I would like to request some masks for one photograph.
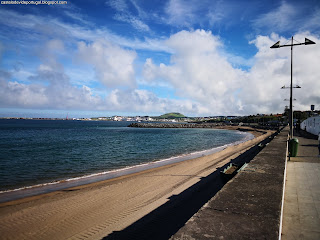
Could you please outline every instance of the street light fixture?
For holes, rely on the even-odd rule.
[[[291,87],[282,86],[281,89],[287,89]],[[292,88],[302,88],[298,85],[297,85]]]
[[[291,99],[284,99],[284,101],[289,101]],[[296,101],[295,97],[293,100],[294,101]]]
[[[293,35],[291,39],[291,44],[280,45],[280,41],[277,42],[269,48],[274,48],[287,47],[291,46],[291,75],[290,94],[290,139],[292,139],[293,135],[293,116],[292,93],[292,89],[295,88],[302,88],[299,86],[293,87],[292,78],[292,72],[293,74],[292,66],[293,46],[302,45],[309,45],[314,44],[316,43],[306,38],[304,43],[293,43]],[[282,88],[286,88],[284,85]]]

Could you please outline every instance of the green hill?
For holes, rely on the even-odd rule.
[[[187,117],[183,115],[184,114],[174,112],[172,113],[167,113],[160,116],[159,117],[159,118],[166,119],[171,119],[179,118],[183,118]]]

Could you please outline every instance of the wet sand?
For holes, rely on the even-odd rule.
[[[165,166],[113,179],[58,191],[50,193],[0,204],[0,226],[1,238],[16,239],[100,239],[107,236],[113,232],[122,230],[167,202],[169,198],[182,192],[197,183],[203,178],[207,176],[259,142],[273,133],[269,130],[266,134],[248,129],[256,138],[240,144],[232,146],[214,154]]]

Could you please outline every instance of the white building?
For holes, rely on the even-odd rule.
[[[310,117],[302,122],[300,125],[300,128],[307,131],[307,132],[311,133],[315,135],[318,135],[320,132],[320,116],[313,116],[315,117]]]
[[[122,121],[122,117],[120,116],[114,116],[113,119],[113,121]]]

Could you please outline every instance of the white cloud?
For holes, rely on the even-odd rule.
[[[139,5],[137,2],[138,1],[132,0],[130,0],[131,3],[135,8],[138,13],[138,16],[143,19],[148,18],[150,13],[147,12],[140,6]]]
[[[34,104],[55,109],[90,109],[91,107],[95,108],[99,107],[102,103],[102,99],[93,95],[91,89],[84,85],[80,87],[73,86],[70,82],[69,76],[65,74],[63,68],[54,68],[54,64],[53,66],[41,64],[38,69],[37,74],[32,77],[33,80],[38,80],[41,82],[46,82],[47,84],[41,85],[41,92],[43,99],[39,99],[37,91],[30,91],[30,96],[24,96],[24,100],[30,101],[30,105]],[[24,88],[33,90],[32,87],[36,84],[32,84],[28,85],[25,85]],[[48,101],[43,101],[44,98]]]
[[[48,49],[46,50],[53,51],[60,51],[60,52],[64,51],[64,44],[61,40],[57,39],[53,39],[48,41],[45,47]]]
[[[227,1],[210,1],[207,4],[206,8],[208,8],[208,10],[207,17],[210,25],[213,26],[217,27],[217,26],[221,27],[222,26],[231,24],[234,20],[234,16],[238,16],[242,13],[247,9],[251,8],[252,4],[252,3],[248,4],[244,3],[240,4],[236,1],[237,2]],[[237,21],[239,21],[239,18],[237,18]]]
[[[90,44],[87,44],[81,41],[78,45],[78,57],[83,61],[92,65],[96,73],[97,78],[104,84],[108,87],[113,87],[122,86],[134,88],[136,84],[134,68],[133,64],[136,57],[136,52],[124,49],[107,41],[101,40]]]
[[[0,79],[1,90],[0,91],[0,107],[17,107],[35,109],[67,109],[90,110],[99,110],[103,105],[101,99],[92,95],[91,89],[86,86],[79,88],[72,86],[66,82],[64,82],[63,76],[57,74],[50,77],[61,77],[47,86],[36,84],[26,84],[3,80],[5,79]],[[51,76],[47,72],[46,76],[39,75],[38,77],[47,77]]]
[[[318,29],[320,26],[320,11],[319,7],[308,4],[303,4],[303,2],[296,2],[294,3],[285,1],[281,1],[281,3],[279,7],[267,13],[261,15],[252,21],[254,28],[259,31],[263,31],[269,33],[275,31],[282,33],[288,31],[295,32],[299,31],[312,30],[319,31]]]
[[[287,91],[279,89],[284,85],[290,84],[290,48],[270,49],[273,44],[280,39],[284,44],[287,40],[275,34],[269,36],[258,36],[252,43],[257,47],[258,51],[254,58],[252,68],[247,72],[233,68],[229,61],[222,55],[220,49],[224,45],[212,33],[201,30],[194,31],[182,31],[171,36],[166,43],[174,51],[170,64],[163,64],[155,65],[151,59],[147,59],[144,66],[144,78],[149,81],[166,81],[173,85],[178,96],[186,98],[202,106],[202,113],[217,114],[246,114],[282,112],[285,105],[283,99],[289,97]],[[317,69],[320,64],[320,59],[314,56],[320,56],[320,48],[312,46],[300,46],[299,50],[294,49],[294,79],[303,86],[303,90],[296,90],[296,96],[300,98],[295,104],[297,108],[304,110],[308,109],[310,104],[320,103],[320,80],[320,74]],[[309,36],[306,32],[305,36],[317,42],[320,39],[315,36]],[[305,40],[300,33],[293,38]]]
[[[89,25],[93,25],[88,21],[84,19],[86,19],[86,15],[81,14],[78,12],[74,12],[74,9],[72,13],[70,10],[71,9],[67,9],[70,11],[64,11],[64,14],[69,17],[76,22],[81,22],[82,24]]]
[[[167,5],[167,6],[165,10],[168,15],[168,22],[171,24],[183,26],[191,26],[191,23],[194,17],[193,14],[193,10],[191,5],[189,4],[185,4],[180,0],[170,0]]]
[[[196,0],[169,0],[164,9],[167,16],[162,20],[164,24],[169,24],[176,27],[186,27],[192,29],[196,26],[205,26],[210,25],[210,29],[213,25],[216,32],[221,27],[225,28],[238,23],[243,20],[243,18],[248,17],[251,13],[256,11],[257,5],[255,2],[249,1],[242,1],[240,5],[238,1],[220,1],[202,0],[200,1]]]
[[[97,75],[101,76],[101,81],[107,85],[116,85],[121,87],[112,89],[108,95],[106,91],[96,96],[97,89],[93,89],[85,85],[79,86],[82,80],[76,82],[75,86],[68,75],[78,78],[76,73],[64,70],[64,66],[58,61],[59,51],[64,49],[62,42],[56,39],[54,39],[43,43],[43,46],[39,46],[39,53],[40,63],[35,73],[29,73],[28,84],[12,80],[13,73],[4,70],[0,71],[0,107],[8,108],[9,107],[29,109],[47,109],[105,111],[112,112],[137,112],[150,114],[157,113],[155,114],[171,111],[198,112],[201,107],[188,100],[175,100],[160,98],[150,91],[144,90],[134,89],[132,85],[135,85],[134,78],[133,67],[132,63],[136,55],[135,52],[126,50],[105,41],[98,41],[91,44],[79,43],[78,57],[93,65]],[[127,86],[132,87],[126,89],[121,86]]]
[[[28,107],[30,108],[35,107],[35,108],[47,105],[48,101],[44,93],[45,89],[42,85],[29,85],[21,84],[17,82],[8,82],[4,79],[0,79],[0,83],[1,87],[0,92],[0,103],[2,107],[14,107],[18,106],[23,107]]]
[[[307,21],[303,21],[303,28],[304,30],[312,28],[313,29],[318,29],[320,26],[320,8],[318,7],[314,7],[312,13],[311,12],[310,17],[308,14]]]
[[[64,72],[56,71],[50,66],[42,65],[39,66],[37,74],[32,77],[32,80],[38,79],[40,83],[47,82],[47,84],[38,84],[34,83],[28,84],[10,81],[11,74],[0,73],[0,107],[8,108],[8,107],[29,109],[76,110],[103,111],[122,113],[123,112],[153,114],[157,114],[172,111],[181,111],[185,112],[196,113],[202,110],[200,106],[188,100],[174,100],[157,97],[154,93],[145,90],[131,89],[126,90],[120,89],[115,89],[109,94],[104,97],[95,96],[92,89],[85,85],[78,87],[71,85],[68,77]]]
[[[215,53],[218,47],[222,44],[218,37],[213,36],[210,31],[207,32],[203,30],[197,30],[192,32],[186,31],[181,31],[173,35],[167,40],[166,44],[170,47],[175,50],[177,54],[186,56],[193,55],[205,54]]]
[[[294,96],[297,100],[294,104],[298,109],[309,110],[311,104],[315,104],[319,110],[320,106],[320,73],[319,69],[320,63],[320,37],[311,34],[307,32],[303,33],[300,33],[294,36],[294,39],[304,43],[304,38],[306,37],[316,42],[315,45],[298,46],[294,48],[293,53],[293,78],[294,82],[302,87],[302,89],[296,89],[294,92]]]
[[[129,48],[137,50],[162,51],[167,52],[171,51],[168,47],[163,44],[163,39],[151,38],[146,37],[142,40],[134,37],[130,38],[115,33],[104,27],[98,27],[92,28],[92,23],[78,25],[65,22],[57,18],[53,18],[48,21],[46,16],[27,14],[23,14],[9,10],[0,9],[0,19],[5,19],[7,20],[0,23],[8,28],[6,38],[12,40],[17,40],[18,47],[30,50],[30,49],[40,45],[49,39],[58,39],[62,41],[67,42],[69,46],[78,43],[79,41],[94,42],[100,39],[104,39],[107,41],[125,48]],[[144,23],[137,18],[132,17],[131,19],[138,27],[145,28]]]
[[[64,48],[63,43],[59,40],[54,39],[43,43],[43,46],[39,46],[38,53],[41,61],[36,72],[34,73],[29,73],[28,84],[23,83],[13,80],[12,77],[17,75],[16,71],[12,73],[4,70],[0,77],[0,83],[1,87],[0,92],[0,103],[1,107],[17,107],[28,108],[51,109],[90,109],[91,107],[98,108],[103,105],[102,99],[93,95],[90,88],[84,85],[80,87],[73,86],[70,82],[69,76],[65,74],[63,65],[57,61],[57,57]]]
[[[79,56],[92,65],[102,82],[111,87],[116,83],[119,86],[132,86],[127,90],[115,88],[109,94],[102,97],[95,96],[92,89],[87,86],[75,87],[70,82],[69,76],[65,74],[63,67],[56,60],[54,50],[64,48],[59,42],[54,40],[46,44],[48,51],[40,56],[52,57],[38,66],[38,73],[29,79],[39,82],[47,82],[48,85],[34,84],[27,85],[22,83],[6,81],[11,75],[3,71],[1,82],[1,103],[7,106],[65,109],[85,109],[123,112],[156,113],[176,111],[191,115],[246,114],[282,112],[286,103],[282,100],[289,97],[287,90],[280,90],[281,86],[290,84],[290,48],[270,49],[271,45],[279,40],[284,44],[287,40],[275,34],[268,36],[259,36],[251,42],[258,48],[252,68],[246,72],[233,68],[229,61],[220,51],[223,45],[219,39],[210,32],[202,30],[182,31],[171,36],[165,43],[173,52],[170,64],[154,64],[151,58],[147,59],[144,66],[144,80],[156,85],[161,84],[165,81],[174,88],[179,100],[158,97],[150,91],[135,89],[134,74],[132,64],[136,54],[104,41],[98,41],[91,44],[79,43]],[[294,90],[296,100],[295,105],[297,109],[307,110],[311,104],[318,104],[320,100],[320,73],[316,70],[320,64],[319,58],[313,56],[320,56],[320,45],[294,47],[294,83],[301,85],[302,89]],[[319,43],[319,37],[304,33],[294,35],[294,39],[302,41],[307,37]]]
[[[251,87],[243,87],[239,96],[246,111],[251,113],[264,112],[262,113],[282,112],[285,106],[290,103],[282,101],[286,98],[289,99],[289,90],[280,89],[283,85],[290,86],[290,47],[277,49],[269,49],[273,44],[279,40],[284,44],[288,40],[273,34],[269,37],[265,36],[259,36],[253,42],[259,50],[255,57],[255,63],[246,76],[245,85]],[[294,96],[297,100],[294,104],[297,110],[308,110],[311,104],[320,104],[320,81],[316,80],[320,78],[320,74],[317,69],[320,63],[320,59],[314,56],[320,56],[320,48],[316,45],[309,46],[298,46],[293,48],[293,85],[299,84],[303,87],[294,91]],[[308,37],[318,42],[319,38],[306,33],[294,35],[294,39],[304,42],[304,37]]]
[[[236,103],[235,94],[240,85],[241,75],[240,71],[232,68],[231,64],[224,57],[219,54],[219,47],[223,45],[218,38],[213,36],[211,32],[207,32],[203,30],[197,30],[192,32],[186,31],[182,31],[170,37],[166,43],[176,52],[171,58],[171,65],[160,64],[159,66],[154,65],[151,59],[147,60],[144,67],[144,77],[150,81],[153,79],[164,79],[168,81],[173,85],[177,92],[178,96],[189,99],[203,106],[202,110],[202,114],[214,113],[218,114],[226,112],[236,112],[238,107]]]
[[[128,11],[128,7],[125,1],[123,0],[108,0],[110,1],[106,1],[106,4],[110,6],[116,10],[122,12]]]
[[[21,54],[25,57],[23,50],[28,49],[28,54],[33,55],[37,48],[32,65],[17,67],[21,70],[0,69],[0,105],[6,107],[12,106],[19,107],[64,109],[69,108],[112,111],[158,113],[172,111],[177,111],[193,115],[241,114],[281,112],[286,104],[282,100],[288,97],[288,90],[280,90],[281,86],[290,84],[290,48],[270,49],[271,45],[279,40],[283,43],[289,40],[275,34],[268,36],[258,36],[251,43],[257,47],[258,53],[246,64],[251,68],[246,71],[236,69],[233,64],[243,65],[245,59],[225,53],[222,40],[208,31],[201,30],[177,32],[168,38],[162,37],[140,39],[125,37],[113,33],[105,27],[94,27],[84,20],[82,25],[72,24],[53,17],[49,22],[46,17],[20,13],[9,10],[0,9],[0,18],[7,20],[1,22],[9,35],[1,38],[13,39],[11,46],[20,48]],[[307,32],[295,35],[295,39],[302,41],[307,37],[315,41],[318,45],[300,46],[294,49],[294,81],[302,86],[302,89],[294,91],[296,101],[295,106],[301,110],[309,109],[309,104],[319,104],[320,78],[318,68],[320,64],[319,36]],[[190,27],[204,21],[196,14],[210,12],[211,8],[204,11],[202,2],[192,0],[185,2],[173,0],[167,4],[167,24]],[[260,16],[253,23],[256,27],[267,28],[273,20],[280,31],[286,30],[286,25],[297,16],[301,16],[296,8],[283,1],[277,10]],[[143,31],[148,31],[148,26],[143,21],[146,15],[133,0],[130,2],[112,1],[121,21],[128,22]],[[162,86],[161,90],[154,90],[164,97],[163,88],[170,87],[170,96],[174,90],[179,100],[159,97],[150,91],[138,89],[141,85]],[[232,11],[221,13],[217,8],[212,19],[212,25],[223,21]],[[319,26],[319,9],[314,9],[306,23],[311,23],[312,27]],[[159,53],[171,54],[170,62],[155,64],[165,58],[155,56]],[[143,80],[139,74],[139,61],[143,58],[147,58],[143,67]],[[128,4],[133,5],[137,11],[139,16],[130,15]],[[0,43],[0,62],[6,47]],[[82,16],[63,12],[74,20]],[[301,23],[302,29],[307,26],[298,19],[295,24]],[[107,90],[95,82],[99,81],[105,85]],[[75,62],[83,65],[71,64],[71,59]]]
[[[107,6],[108,5],[117,11],[118,12],[114,15],[114,19],[120,21],[125,22],[130,24],[136,29],[140,31],[144,31],[146,32],[150,31],[150,29],[148,25],[144,23],[140,17],[135,15],[131,13],[128,6],[126,2],[122,0],[111,0],[106,2]],[[136,9],[138,12],[140,16],[146,16],[138,5],[134,2],[132,2],[132,4]]]
[[[289,4],[284,1],[282,1],[280,7],[275,10],[268,13],[262,15],[254,21],[254,26],[258,28],[259,29],[265,27],[275,29],[277,29],[277,31],[284,31],[284,30],[289,28],[293,28],[293,24],[291,20],[293,20],[297,13],[297,11],[293,6]]]
[[[189,100],[177,100],[162,98],[157,97],[155,94],[149,91],[136,89],[132,90],[123,90],[115,89],[107,96],[106,101],[106,108],[109,111],[137,112],[146,113],[151,115],[166,112],[178,111],[180,112],[194,114],[201,114],[203,110],[201,105],[195,103]]]
[[[130,24],[135,28],[140,31],[150,31],[150,29],[148,25],[143,22],[138,18],[134,16],[127,14],[116,14],[114,18],[115,19],[119,21],[126,22]]]

